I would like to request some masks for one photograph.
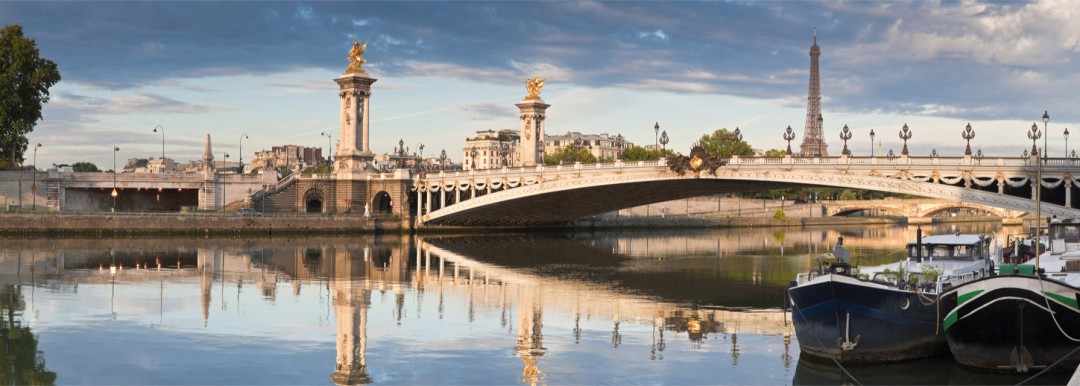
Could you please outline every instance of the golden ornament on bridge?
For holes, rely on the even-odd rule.
[[[345,73],[365,73],[365,71],[361,65],[367,61],[362,56],[366,49],[367,41],[366,41],[361,45],[358,41],[354,41],[353,47],[350,51],[348,56],[350,63]]]
[[[525,99],[529,100],[533,100],[540,99],[539,95],[540,95],[542,87],[545,85],[546,80],[542,78],[538,76],[531,79],[525,79],[525,85],[528,93]]]

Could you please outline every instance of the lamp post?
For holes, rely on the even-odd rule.
[[[32,195],[32,212],[36,210],[36,170],[37,172],[36,163],[36,156],[37,150],[42,146],[39,142],[34,148],[34,162],[32,171],[33,175],[33,183],[31,187]]]
[[[875,133],[873,129],[872,128],[870,132],[871,146],[871,156],[874,157],[876,156],[874,148],[874,143]]]
[[[1031,130],[1027,133],[1027,137],[1032,140],[1033,144],[1032,147],[1031,156],[1038,156],[1038,150],[1036,144],[1037,139],[1041,138],[1042,134],[1037,127],[1037,124],[1033,123]]]
[[[399,139],[398,153],[399,163],[399,167],[404,168],[405,164],[404,163],[405,148],[403,139]]]
[[[114,145],[113,154],[113,169],[112,167],[113,175],[113,188],[111,194],[113,201],[112,212],[115,213],[116,211],[116,199],[118,195],[116,188],[116,154],[120,148]]]
[[[222,175],[222,208],[223,212],[226,206],[227,206],[227,202],[226,197],[227,189],[225,183],[225,177],[226,176]],[[229,158],[229,154],[226,152],[224,152],[222,171],[224,171],[226,167],[227,163],[227,159]]]
[[[419,162],[418,165],[420,169],[423,169],[423,152],[425,145],[421,143],[420,142],[417,146]]]
[[[1044,110],[1044,114],[1042,117],[1044,124],[1044,130],[1043,128],[1044,136],[1044,145],[1042,154],[1044,162],[1046,164],[1047,156],[1046,152],[1048,148],[1047,145],[1048,136],[1047,125],[1050,118],[1047,111]]]
[[[242,140],[246,138],[250,139],[249,138],[249,137],[246,133],[241,135],[239,142],[239,163],[238,170],[242,178],[243,176],[243,163],[242,154],[243,156],[242,149]]]
[[[852,137],[852,133],[850,131],[849,127],[845,124],[840,133],[840,137],[844,142],[844,147],[842,151],[842,155],[850,156],[850,151],[847,146],[847,141]]]
[[[1069,136],[1069,132],[1067,128],[1065,128],[1063,135],[1063,136],[1065,140],[1065,157],[1068,158],[1069,154],[1069,149],[1067,143],[1068,138]]]
[[[907,144],[906,145],[907,140],[911,138],[912,134],[908,127],[909,126],[905,123],[900,132],[899,136],[904,142],[904,143],[901,155],[906,156],[909,154]]]
[[[728,156],[737,155],[740,153],[738,149],[739,149],[739,143],[742,141],[743,137],[739,128],[737,126],[736,128],[733,132],[733,135],[736,140],[736,142],[731,150],[732,154]]]
[[[795,134],[789,124],[783,134],[783,138],[787,141],[787,146],[786,153],[788,156],[792,155],[792,151],[790,146],[790,142],[795,138]]]
[[[623,150],[624,142],[624,137],[620,134],[618,134],[615,139],[615,145],[616,149],[615,156],[615,160],[617,161],[621,160],[621,154]]]
[[[325,132],[321,132],[321,136],[325,136],[328,138],[327,159],[328,163],[332,163],[331,156],[334,150],[333,148],[332,141],[332,136],[324,131]]]
[[[161,129],[162,139],[162,155],[161,157],[163,161],[165,157],[165,150],[164,152],[165,146],[165,131],[162,125],[156,125],[153,131],[156,132],[160,129]]]
[[[669,143],[669,137],[664,130],[659,139],[660,144],[662,145],[662,149],[661,156],[666,156],[666,144]]]
[[[972,153],[970,147],[970,140],[975,137],[975,133],[969,122],[962,133],[962,137],[967,141],[967,144],[965,152],[965,156],[970,156]]]
[[[443,149],[439,157],[441,169],[441,171],[445,171],[445,161],[447,157],[445,149]]]
[[[655,143],[655,147],[659,147],[659,134],[660,128],[657,120],[654,126],[655,140],[654,145]]]
[[[476,163],[476,158],[479,154],[474,145],[471,149],[469,153],[471,160],[472,158],[471,170],[476,170],[478,169]]]

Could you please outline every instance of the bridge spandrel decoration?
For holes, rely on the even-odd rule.
[[[667,161],[668,168],[680,176],[684,176],[688,171],[693,173],[695,178],[699,178],[702,171],[707,171],[711,175],[716,176],[716,169],[727,164],[727,162],[711,155],[700,145],[696,145],[691,150],[689,157],[678,153]]]

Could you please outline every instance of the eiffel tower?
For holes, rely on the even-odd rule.
[[[803,141],[800,148],[799,156],[810,157],[828,157],[827,147],[828,146],[824,139],[823,127],[823,118],[821,114],[821,103],[819,69],[819,62],[820,50],[816,42],[816,29],[815,27],[813,44],[810,49],[811,64],[807,105],[806,122],[804,132]]]

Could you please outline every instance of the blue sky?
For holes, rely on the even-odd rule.
[[[789,124],[797,132],[793,147],[802,142],[812,34],[816,27],[821,52],[822,108],[830,154],[838,154],[843,145],[837,134],[846,123],[855,133],[849,145],[856,155],[869,155],[871,128],[886,150],[900,151],[899,130],[906,122],[914,134],[909,143],[913,155],[962,155],[962,130],[969,121],[977,133],[971,145],[989,155],[1017,156],[1031,144],[1024,133],[1049,110],[1049,155],[1065,154],[1062,130],[1080,131],[1075,101],[1079,88],[1080,8],[1065,0],[1026,2],[943,1],[939,2],[820,1],[694,2],[247,2],[0,2],[0,24],[18,23],[36,41],[43,56],[57,62],[62,76],[30,141],[44,144],[38,153],[38,165],[90,161],[110,169],[113,144],[122,148],[116,158],[161,156],[162,136],[152,129],[164,126],[165,156],[182,161],[200,158],[206,133],[212,135],[215,157],[236,161],[242,134],[245,161],[253,152],[284,144],[327,147],[323,130],[338,138],[336,79],[345,69],[353,40],[368,41],[365,69],[375,78],[371,108],[372,150],[389,153],[401,138],[411,150],[424,143],[426,157],[445,149],[457,161],[465,139],[479,130],[517,128],[516,104],[525,94],[523,79],[539,75],[549,79],[541,97],[549,103],[547,133],[580,132],[622,134],[639,145],[652,144],[655,121],[671,136],[669,147],[684,151],[698,138],[717,129],[739,127],[754,148],[785,148],[782,133]]]

